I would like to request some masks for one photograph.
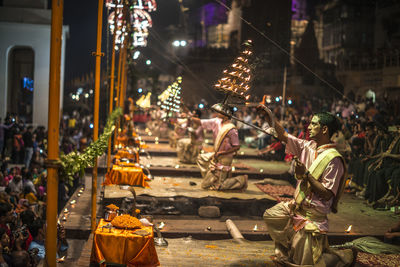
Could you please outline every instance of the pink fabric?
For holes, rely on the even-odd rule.
[[[222,119],[217,118],[214,118],[210,119],[202,119],[201,122],[201,126],[206,130],[211,130],[213,133],[213,140],[215,140],[217,136],[220,129],[221,129]]]
[[[239,141],[238,132],[236,128],[233,128],[226,134],[223,140],[219,149],[219,151],[226,151],[236,146],[240,145]],[[213,133],[213,139],[215,143],[219,131],[221,130],[222,126],[222,119],[218,118],[213,118],[211,119],[205,119],[201,120],[202,127],[206,130],[211,130]],[[233,153],[229,154],[224,155],[226,156],[233,156]]]
[[[204,138],[204,130],[202,126],[199,126],[197,129],[196,128],[194,133],[196,137],[195,141],[201,143],[203,142]]]
[[[316,147],[316,142],[299,139],[289,134],[288,137],[288,141],[286,147],[286,153],[290,153],[298,157],[308,170],[318,154],[316,152],[321,153],[327,149],[326,146]],[[330,162],[325,170],[322,174],[319,180],[323,186],[331,191],[335,195],[337,193],[341,178],[344,172],[344,166],[342,161],[338,156]],[[320,198],[317,194],[313,193],[302,202],[303,205],[313,208],[319,212],[325,214],[330,213],[333,200],[333,198],[327,201]],[[328,219],[319,225],[319,229],[322,231],[328,231]],[[296,215],[294,220],[305,220],[300,215]],[[296,185],[299,186],[300,182]]]
[[[186,132],[186,128],[184,127],[178,126],[177,128],[176,126],[175,133],[177,134],[178,138],[180,138],[184,137],[184,136]]]
[[[38,195],[40,196],[44,196],[45,190],[46,190],[45,187],[41,186],[39,186],[38,189]]]
[[[4,179],[7,185],[8,185],[10,181],[14,178],[12,175],[8,175],[4,177]]]

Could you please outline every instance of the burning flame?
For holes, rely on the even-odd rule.
[[[348,225],[350,226],[344,231],[347,233],[349,233],[351,231],[352,227],[352,225]]]

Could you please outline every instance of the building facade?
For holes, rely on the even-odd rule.
[[[51,15],[51,11],[47,7],[47,1],[43,0],[34,1],[18,0],[3,0],[3,4],[0,8],[0,117],[4,118],[9,114],[16,116],[28,123],[35,125],[42,125],[47,127],[48,115],[49,77],[50,53]],[[60,103],[62,103],[63,95],[65,52],[66,40],[69,30],[67,26],[63,26],[62,39],[61,71],[60,80]]]
[[[321,60],[335,66],[337,80],[343,85],[345,94],[364,96],[370,90],[379,95],[399,96],[400,92],[400,26],[400,21],[398,17],[400,10],[400,2],[391,0],[370,1],[352,0],[332,0],[320,6],[318,10],[317,24],[319,31],[316,31]]]

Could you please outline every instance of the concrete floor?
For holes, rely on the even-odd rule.
[[[181,238],[177,239],[168,239],[169,244],[168,247],[157,247],[157,252],[161,266],[169,266],[173,267],[178,266],[258,266],[275,266],[270,259],[270,256],[273,255],[274,249],[272,241],[264,241],[239,243],[231,239],[229,240],[216,240],[212,241],[204,240],[197,240],[189,238]]]
[[[262,199],[267,198],[274,201],[275,199],[272,197],[263,193],[255,186],[256,180],[249,180],[249,182],[247,190],[243,192],[233,191],[228,191],[203,190],[200,185],[201,185],[202,178],[184,177],[155,177],[153,180],[149,181],[150,188],[134,187],[137,196],[146,195],[157,197],[168,197],[183,196],[195,198],[214,197],[228,199],[234,198],[241,199]],[[131,196],[131,192],[127,188],[116,185],[105,186],[104,197],[107,198],[119,198]],[[194,185],[190,185],[190,181],[196,184]]]
[[[399,221],[400,216],[390,211],[385,211],[375,210],[368,206],[361,200],[350,194],[345,193],[340,201],[338,214],[329,214],[330,226],[330,233],[337,235],[367,235],[382,236],[388,229]],[[261,192],[253,183],[258,181],[250,181],[248,190],[242,193],[234,192],[223,192],[203,190],[199,187],[201,179],[197,178],[184,178],[164,177],[149,181],[151,188],[146,188],[134,187],[138,196],[145,195],[156,197],[170,197],[183,196],[195,198],[216,197],[226,199],[263,199],[267,198],[274,202],[274,198]],[[131,192],[126,189],[122,189],[118,186],[107,186],[105,189],[105,198],[119,198],[132,196]],[[352,231],[348,234],[343,232],[352,224]],[[189,181],[195,181],[197,186],[190,186]]]

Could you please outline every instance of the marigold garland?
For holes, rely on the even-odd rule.
[[[112,225],[117,228],[127,228],[132,229],[137,228],[141,228],[142,226],[141,222],[136,218],[126,214],[120,216],[118,216],[114,218],[111,222]]]

